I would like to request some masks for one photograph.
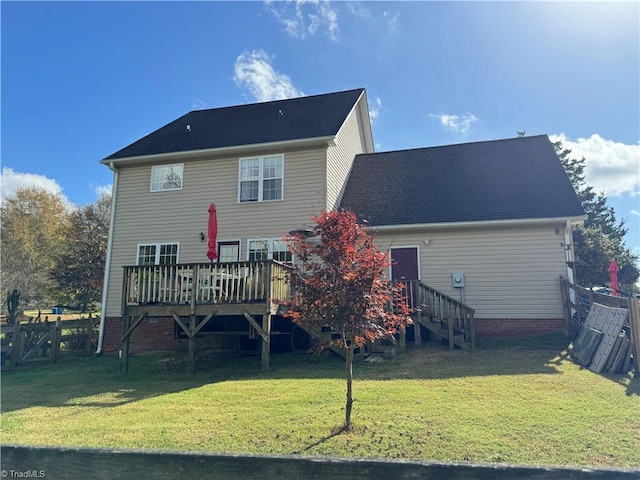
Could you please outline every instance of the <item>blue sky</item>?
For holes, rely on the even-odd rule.
[[[587,182],[607,195],[619,218],[625,218],[630,229],[626,244],[640,252],[640,73],[639,4],[635,2],[210,2],[1,2],[2,196],[11,195],[19,186],[40,185],[62,193],[77,206],[95,201],[96,193],[111,186],[112,174],[99,160],[189,111],[363,87],[367,89],[376,149],[381,151],[514,137],[520,131],[559,138],[578,156],[587,158]]]

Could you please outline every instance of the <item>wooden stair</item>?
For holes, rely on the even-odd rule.
[[[423,318],[421,323],[418,323],[414,314],[414,328],[421,328],[425,331],[429,332],[431,339],[435,341],[444,341],[448,342],[450,334],[448,321],[442,320],[436,317],[427,317],[427,321]],[[466,339],[464,333],[458,329],[454,328],[452,340],[454,347],[465,348],[471,347],[471,342]]]
[[[474,310],[461,302],[417,280],[403,283],[408,304],[413,306],[412,318],[416,332],[416,344],[424,331],[429,332],[431,340],[448,342],[449,348],[475,348],[476,341],[475,337]],[[307,326],[300,325],[312,338],[325,345],[339,356],[345,358],[343,349],[332,344],[330,340],[341,340],[341,333],[328,327],[319,329]],[[399,333],[397,338],[390,338],[391,345],[384,345],[383,341],[357,349],[354,358],[363,359],[371,353],[385,353],[385,350],[399,346],[401,351],[406,347],[406,337]]]
[[[323,344],[327,348],[342,358],[345,358],[344,349],[335,345],[330,341],[335,340],[339,340],[343,337],[341,333],[328,327],[323,327],[319,330],[309,326],[298,325],[304,330],[314,339],[317,340],[319,344]],[[370,353],[366,347],[363,348],[359,347],[355,349],[354,356],[354,360],[363,359]]]
[[[406,291],[407,297],[414,310],[412,316],[414,323],[414,329],[419,329],[415,337],[420,338],[423,330],[429,332],[431,340],[448,342],[450,348],[475,348],[476,342],[474,316],[475,310],[457,300],[417,280],[415,281],[407,282]]]

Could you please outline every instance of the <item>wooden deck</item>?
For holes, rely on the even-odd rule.
[[[282,303],[290,298],[290,288],[286,280],[286,265],[276,260],[221,263],[202,263],[163,265],[124,266],[122,313],[123,320],[122,351],[122,371],[127,372],[130,341],[131,334],[144,319],[150,317],[171,317],[188,338],[188,371],[194,371],[196,359],[196,336],[215,315],[235,315],[244,318],[262,339],[262,371],[268,371],[271,334],[271,316],[283,313]],[[450,348],[469,346],[475,348],[474,310],[454,299],[418,281],[405,282],[404,296],[412,309],[414,341],[418,346],[421,342],[422,332],[427,333],[434,339],[448,341]],[[335,338],[336,332],[328,331],[317,332],[307,330],[310,336],[322,342]],[[406,333],[403,329],[393,342],[398,345],[401,351],[406,348]]]
[[[239,313],[247,309],[261,313],[269,310],[273,315],[280,302],[289,299],[289,288],[284,279],[285,269],[284,264],[272,260],[268,261],[241,262],[132,266],[124,267],[122,316],[146,310],[150,316],[170,315],[174,313],[185,315],[208,313],[213,305],[221,313]]]
[[[286,301],[290,294],[289,286],[285,279],[285,265],[276,260],[238,262],[132,266],[124,267],[122,311],[123,323],[121,370],[127,373],[131,334],[146,317],[172,317],[188,338],[188,371],[194,372],[196,359],[196,336],[215,315],[236,315],[244,317],[262,339],[262,371],[268,371],[271,333],[271,317],[279,312],[282,301]]]

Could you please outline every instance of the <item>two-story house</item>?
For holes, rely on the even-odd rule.
[[[375,154],[365,89],[337,93],[190,112],[101,161],[114,172],[114,192],[99,344],[99,352],[121,351],[121,340],[126,338],[126,351],[195,349],[196,339],[206,338],[218,348],[245,348],[262,344],[263,359],[275,341],[296,349],[296,342],[305,342],[304,335],[279,315],[276,301],[287,296],[286,286],[279,279],[280,261],[292,260],[282,236],[309,225],[311,215],[337,208],[351,209],[366,221],[381,247],[389,248],[394,262],[391,276],[417,282],[422,307],[445,301],[463,313],[462,304],[469,306],[479,335],[561,330],[564,324],[558,277],[571,275],[571,224],[584,218],[584,212],[547,136],[539,136]],[[209,206],[215,204],[217,227],[215,263],[207,259]],[[419,339],[421,327],[416,325],[414,334]]]

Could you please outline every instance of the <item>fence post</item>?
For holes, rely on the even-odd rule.
[[[87,356],[90,356],[92,352],[93,329],[93,319],[91,314],[90,312],[87,319],[86,332],[86,345],[85,343],[86,352]]]
[[[631,297],[628,299],[629,309],[629,320],[631,328],[631,339],[634,362],[635,375],[640,375],[640,304],[640,300]]]
[[[564,333],[565,337],[571,337],[571,309],[569,304],[570,302],[569,294],[568,293],[567,281],[561,274],[560,278],[560,282],[562,301],[564,317]]]
[[[10,363],[10,368],[13,369],[17,368],[19,358],[21,354],[22,349],[21,328],[20,320],[16,320],[16,324],[14,326],[13,340],[13,344],[11,352]]]
[[[60,343],[61,335],[60,336],[61,325],[60,327],[61,320],[60,316],[58,316],[55,323],[50,327],[50,363],[55,363],[58,359],[58,355],[60,347]]]

